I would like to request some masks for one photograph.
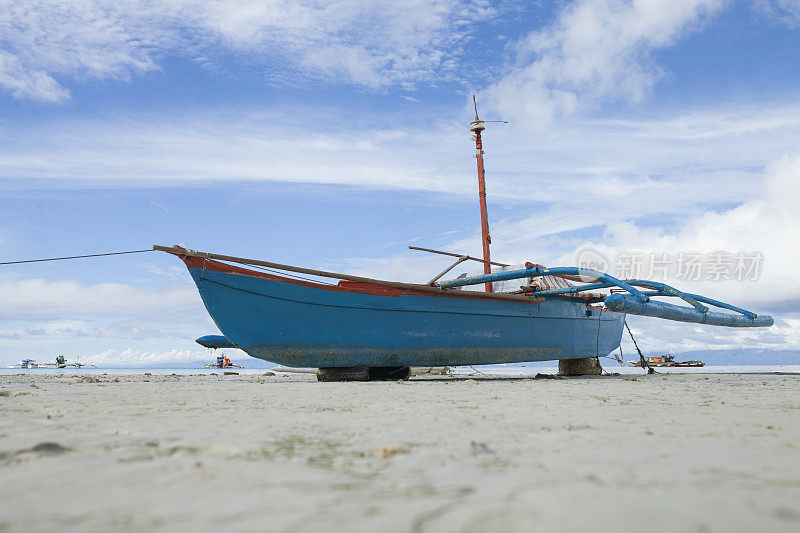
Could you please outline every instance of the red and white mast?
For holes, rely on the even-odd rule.
[[[484,274],[491,274],[491,269],[490,247],[491,241],[489,231],[488,216],[486,200],[485,175],[481,133],[485,128],[484,121],[481,121],[478,116],[476,100],[473,94],[473,99],[475,110],[475,120],[470,123],[470,130],[472,131],[476,146],[477,171],[478,175],[478,187],[481,221],[484,268]],[[485,283],[485,291],[490,293],[493,292],[492,287],[492,283]]]

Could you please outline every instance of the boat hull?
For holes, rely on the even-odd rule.
[[[511,301],[436,294],[363,283],[343,282],[336,286],[300,281],[232,266],[225,263],[183,256],[209,313],[225,337],[251,356],[289,366],[312,367],[446,366],[507,363],[591,357],[608,354],[619,346],[625,315],[588,307],[582,299],[567,297],[549,298],[543,302]]]

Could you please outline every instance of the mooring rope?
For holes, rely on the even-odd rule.
[[[485,375],[484,373],[478,370],[472,365],[466,365],[468,366],[476,373],[478,374]]]
[[[77,259],[83,258],[107,256],[138,253],[153,252],[153,249],[145,249],[143,250],[137,250],[91,254],[72,256],[59,257],[12,261],[0,262],[0,265],[4,265],[28,263],[53,261]]]
[[[648,374],[652,374],[656,371],[651,367],[650,367],[638,346],[626,321],[623,322],[630,336],[639,355],[642,366],[646,370]]]

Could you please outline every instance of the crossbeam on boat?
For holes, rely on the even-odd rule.
[[[502,267],[506,267],[510,266],[510,265],[493,261],[487,261],[483,259],[473,257],[468,255],[431,249],[413,246],[408,246],[408,248],[412,250],[423,251],[436,254],[445,255],[453,257],[461,258],[462,257],[466,259],[489,264]]]
[[[458,258],[455,262],[446,268],[429,281],[427,285],[433,286],[437,280],[438,280],[464,261],[471,260],[483,263],[505,267],[509,266],[509,265],[481,259],[466,255],[460,255],[455,253],[436,250],[412,246],[407,247],[412,250],[424,251],[431,253],[449,256]]]

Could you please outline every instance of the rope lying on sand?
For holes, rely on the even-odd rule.
[[[116,252],[111,252],[94,254],[60,257],[24,260],[0,262],[0,265],[4,265],[51,261],[67,260],[83,258],[117,255],[150,252],[155,251],[151,249],[146,249],[144,250],[136,250]]]

